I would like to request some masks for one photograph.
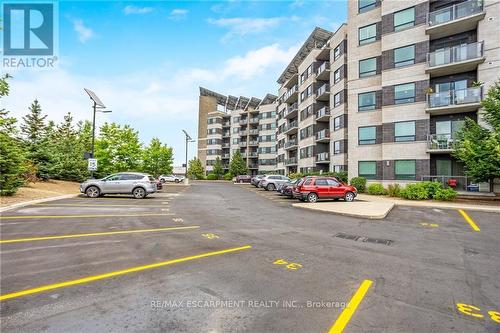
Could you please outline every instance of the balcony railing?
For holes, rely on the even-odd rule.
[[[297,159],[296,157],[292,157],[292,158],[285,159],[285,165],[292,165],[297,164]]]
[[[229,137],[230,136],[230,132],[223,132],[222,135],[222,137]]]
[[[329,61],[325,61],[317,68],[316,73],[317,77],[319,75],[326,70],[329,70],[330,68],[330,63]]]
[[[321,140],[330,138],[330,134],[329,130],[325,129],[323,130],[322,130],[317,133],[316,134],[316,140]]]
[[[259,122],[259,118],[257,117],[255,118],[250,118],[250,123],[253,124],[258,124]]]
[[[428,16],[428,26],[430,27],[441,24],[449,22],[456,20],[479,13],[483,11],[483,1],[479,0],[471,0],[463,2],[429,13]]]
[[[316,161],[318,162],[329,161],[329,153],[327,152],[322,152],[324,153],[320,153],[316,155]]]
[[[244,136],[248,135],[248,131],[246,130],[241,131],[239,132],[240,136]]]
[[[454,135],[450,134],[429,134],[427,138],[428,150],[452,150],[455,142]]]
[[[292,106],[287,107],[285,111],[283,113],[283,117],[287,117],[290,114],[298,110],[298,103],[296,102],[291,105]]]
[[[290,122],[286,127],[285,125],[283,133],[284,132],[286,132],[294,128],[297,128],[298,126],[298,124],[296,120],[292,122]]]
[[[230,148],[230,143],[223,143],[222,146],[222,148]]]
[[[247,146],[247,142],[245,141],[241,141],[243,142],[239,142],[239,146],[242,147],[246,147]]]
[[[330,114],[330,108],[326,106],[325,106],[316,112],[316,119],[321,118],[325,116],[329,116]]]
[[[258,164],[252,163],[253,164],[249,164],[249,169],[258,169]]]
[[[248,152],[248,157],[250,157],[254,158],[258,157],[258,152],[250,152],[249,154]]]
[[[429,181],[440,182],[446,189],[451,187],[456,190],[462,192],[462,191],[469,192],[489,192],[489,183],[475,183],[472,178],[460,175],[423,175],[419,180],[425,181]]]
[[[294,140],[289,140],[289,141],[285,143],[284,147],[285,149],[295,146],[297,146],[297,139],[292,139]]]
[[[246,118],[244,119],[240,119],[239,122],[240,125],[246,125],[247,123],[247,119]]]
[[[230,154],[222,154],[222,158],[225,159],[229,159],[230,158]]]
[[[446,107],[447,106],[468,104],[475,103],[479,103],[482,98],[482,87],[474,87],[465,89],[457,90],[452,90],[441,92],[428,94],[427,98],[428,100],[428,108]]]
[[[317,97],[323,95],[325,93],[330,92],[330,86],[329,84],[325,84],[323,85],[319,88],[317,89],[316,94]]]
[[[456,46],[447,48],[430,53],[429,52],[427,58],[428,60],[428,66],[432,68],[432,67],[439,66],[456,63],[479,58],[483,57],[483,42],[470,43],[472,44],[460,45]]]
[[[249,141],[248,145],[251,146],[256,146],[260,143],[258,141],[252,140],[253,141]]]
[[[249,134],[252,135],[257,135],[259,134],[259,130],[257,129],[251,129],[250,131],[249,129]]]
[[[298,85],[296,84],[290,88],[283,96],[283,101],[285,101],[286,102],[293,94],[298,92]]]

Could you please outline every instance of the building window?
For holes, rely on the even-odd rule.
[[[341,152],[341,141],[335,141],[334,144],[334,154],[340,154]]]
[[[394,124],[395,128],[395,142],[415,141],[415,121],[407,121],[405,122],[398,122]]]
[[[334,83],[338,83],[341,79],[341,68],[337,69],[334,73]]]
[[[376,128],[375,126],[372,126],[368,127],[359,127],[358,130],[358,144],[361,145],[368,145],[375,144],[376,142]]]
[[[239,139],[237,138],[233,138],[232,142],[234,143],[232,144],[238,144],[239,143]]]
[[[233,133],[239,133],[239,128],[233,128]]]
[[[358,164],[358,175],[367,179],[376,179],[376,161],[359,161]]]
[[[359,0],[358,3],[358,11],[359,13],[363,13],[375,8],[377,4],[376,0]]]
[[[403,47],[395,49],[394,50],[394,66],[396,67],[400,67],[412,64],[416,63],[415,62],[415,45],[411,45],[409,46]]]
[[[334,107],[336,107],[340,105],[341,103],[341,92],[334,94]]]
[[[416,178],[416,161],[414,160],[396,160],[395,162],[394,160],[395,179],[402,180],[415,180]]]
[[[234,117],[233,119],[233,123],[238,123],[240,118],[238,117]]]
[[[334,131],[341,129],[341,116],[339,116],[334,118]]]
[[[341,44],[339,44],[334,50],[334,61],[338,59],[341,55]]]
[[[360,28],[359,29],[359,45],[362,45],[370,43],[376,41],[377,37],[377,33],[376,24],[371,25]]]
[[[374,92],[366,92],[368,93],[364,93],[358,94],[358,111],[362,111],[373,110],[376,108],[376,93]]]
[[[341,172],[342,170],[343,172],[344,166],[342,165],[334,165],[333,167],[333,171],[337,173]]]
[[[412,7],[407,9],[394,13],[394,31],[399,31],[415,25],[415,9],[416,8]]]
[[[376,57],[371,58],[362,60],[359,61],[359,78],[375,75],[377,74],[377,62],[377,61]]]
[[[409,83],[405,84],[402,84],[394,86],[394,103],[397,104],[411,103],[415,102],[415,83]]]

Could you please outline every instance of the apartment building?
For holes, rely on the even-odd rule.
[[[500,75],[500,42],[497,25],[500,18],[500,2],[471,0],[459,1],[394,1],[360,0],[348,2],[348,116],[349,137],[348,144],[348,167],[349,177],[360,176],[386,183],[433,179],[458,181],[458,189],[465,189],[470,181],[465,177],[463,165],[451,156],[455,134],[462,126],[466,117],[481,123],[480,103],[486,91]],[[489,191],[489,184],[479,184],[482,190]]]
[[[297,172],[305,173],[338,170],[342,170],[346,167],[347,132],[344,126],[347,112],[345,93],[347,84],[346,77],[346,36],[347,28],[344,23],[335,33],[317,27],[310,35],[277,81],[280,85],[278,102],[277,147],[277,169],[279,173],[286,174]]]
[[[251,175],[260,172],[268,172],[275,169],[276,160],[276,102],[277,96],[268,93],[263,99],[231,96],[226,96],[200,87],[198,129],[198,157],[208,173],[212,171],[217,157],[220,158],[225,172],[229,171],[229,163],[234,153],[239,150],[247,164]]]

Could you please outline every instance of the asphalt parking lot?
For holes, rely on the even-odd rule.
[[[80,197],[24,207],[3,213],[0,224],[1,238],[0,290],[1,332],[343,332],[500,332],[500,241],[500,220],[498,214],[465,212],[470,222],[459,211],[397,207],[383,220],[374,221],[314,212],[291,207],[292,201],[250,186],[216,182],[197,182],[191,186],[167,185],[162,192],[141,200],[114,196],[92,199]]]

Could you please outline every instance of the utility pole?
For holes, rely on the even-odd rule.
[[[195,142],[185,130],[181,130],[184,132],[185,136],[186,143],[185,144],[185,178],[187,182],[188,174],[188,143],[191,142]]]

